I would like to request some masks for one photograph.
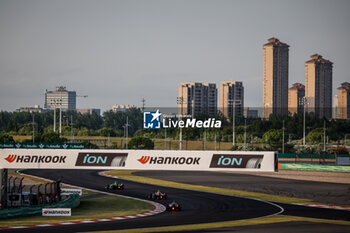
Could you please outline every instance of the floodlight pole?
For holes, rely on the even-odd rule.
[[[182,96],[177,98],[177,103],[181,105],[181,108],[180,121],[182,120],[183,109],[183,105],[184,101]],[[182,150],[182,143],[183,145],[182,138],[182,127],[180,127],[179,140],[179,150]]]
[[[207,133],[206,135],[206,130],[205,128],[204,135],[204,139],[203,137],[204,141],[204,150],[206,150],[206,139]]]
[[[56,104],[55,102],[54,109],[54,126],[52,127],[54,127],[53,131],[56,132]]]
[[[283,125],[282,129],[283,131],[282,146],[282,153],[285,153],[285,144],[284,146],[285,138],[285,131],[284,122],[285,122],[283,119]]]
[[[164,148],[166,151],[167,147],[167,132],[165,126],[164,129],[165,130],[164,133],[165,139],[164,144]]]
[[[246,118],[244,118],[244,148],[245,152],[247,148],[246,145],[246,129],[247,127],[246,122]]]
[[[305,100],[303,103],[303,146],[305,146]]]
[[[70,123],[71,127],[71,142],[72,144],[74,139],[73,128],[73,124],[74,126],[73,121],[73,115],[71,115],[71,125]]]
[[[324,119],[324,148],[323,149],[325,153],[326,150],[326,122]]]
[[[308,105],[307,98],[305,96],[302,98],[303,110],[303,146],[305,146],[305,135],[306,117],[305,110],[307,103]]]
[[[35,126],[34,115],[33,113],[33,120],[32,124],[33,128],[33,145],[35,142],[35,138],[34,140],[35,136],[35,128],[34,124]]]
[[[59,123],[59,133],[61,137],[62,131],[62,90],[60,93],[60,108]]]
[[[235,146],[235,116],[236,100],[236,83],[234,86],[233,100],[232,105],[232,124],[233,132],[232,134],[233,146]]]
[[[127,115],[126,122],[126,126],[125,124],[126,130],[126,149],[128,149],[128,125],[129,127],[128,121],[128,117]]]
[[[179,142],[179,150],[182,150],[182,146],[183,142],[182,137],[182,127],[180,127]],[[182,114],[181,112],[180,120],[182,120]]]

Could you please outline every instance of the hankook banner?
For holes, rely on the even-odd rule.
[[[42,209],[42,216],[71,216],[71,208],[45,208],[47,209]]]
[[[210,170],[214,171],[223,170],[260,171],[273,171],[277,170],[277,154],[274,152],[267,152],[217,151],[187,151],[145,150],[79,150],[37,149],[0,149],[0,168],[27,169],[125,169],[150,170]]]

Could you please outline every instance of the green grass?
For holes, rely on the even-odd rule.
[[[281,163],[280,165],[281,167],[280,168],[284,170],[295,170],[314,171],[318,171],[337,172],[350,172],[350,168],[349,166],[345,166],[327,165],[307,164],[295,164]]]
[[[141,201],[125,198],[113,196],[105,196],[103,197],[93,198],[85,200],[82,200],[80,206],[72,210],[72,216],[68,217],[44,217],[40,215],[30,216],[26,217],[12,218],[8,219],[0,220],[0,227],[19,226],[23,226],[45,224],[64,222],[79,221],[99,219],[131,215],[147,212],[153,210],[154,206],[148,203]]]

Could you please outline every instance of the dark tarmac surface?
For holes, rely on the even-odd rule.
[[[196,231],[181,231],[181,233],[229,233],[233,232],[246,233],[302,233],[348,233],[350,229],[350,226],[338,225],[322,223],[302,222],[287,222],[283,223],[279,223],[265,224],[245,226],[231,227],[226,228],[212,229]]]
[[[320,203],[340,205],[350,205],[350,184],[342,184],[322,182],[307,181],[275,178],[235,173],[204,172],[188,171],[177,172],[175,171],[141,171],[133,174],[147,177],[190,184],[241,190],[248,191],[291,197],[304,198],[310,199]]]
[[[154,216],[119,221],[96,223],[83,224],[49,227],[7,230],[3,232],[83,232],[134,228],[153,227],[177,225],[233,220],[257,217],[271,214],[279,212],[279,208],[270,204],[254,200],[200,192],[161,187],[160,189],[168,194],[169,200],[177,200],[183,207],[183,211],[174,213],[165,212]],[[202,231],[185,231],[189,232],[254,232],[258,233],[267,232],[350,232],[350,226],[346,226],[333,224],[302,222],[288,222],[284,223],[280,223],[224,228]],[[33,170],[23,172],[52,179],[62,178],[64,183],[76,185],[98,190],[105,191],[104,186],[115,179],[98,176],[97,171],[83,170]],[[162,172],[154,171],[152,172],[140,172],[137,174],[142,174],[148,177],[158,178],[180,182],[210,186],[227,187],[229,183],[244,179],[235,178],[230,174],[202,172],[193,174],[189,172]],[[337,210],[313,208],[286,204],[281,204],[285,209],[282,214],[320,218],[343,220],[350,221],[350,212]],[[128,181],[122,181],[125,185],[126,190],[118,191],[111,191],[114,193],[145,199],[149,193],[157,189],[157,186],[144,184]],[[259,185],[259,179],[255,178],[255,182],[251,177],[251,186]]]
[[[161,187],[162,192],[166,192],[168,196],[168,200],[158,202],[163,204],[170,203],[173,199],[182,205],[182,211],[178,212],[165,212],[152,216],[134,219],[95,223],[59,226],[22,229],[14,229],[6,230],[3,232],[49,232],[53,233],[58,232],[81,232],[122,229],[150,227],[180,225],[243,219],[261,217],[281,212],[281,208],[268,203],[250,199],[212,194],[180,189]],[[60,178],[65,183],[102,191],[105,191],[105,185],[114,181],[116,179],[99,176],[97,170],[27,170],[22,173],[30,174],[56,180]],[[121,180],[125,186],[125,190],[108,191],[110,192],[143,199],[147,199],[148,194],[155,191],[160,187],[156,186]]]

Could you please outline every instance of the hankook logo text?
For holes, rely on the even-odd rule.
[[[200,157],[156,157],[146,156],[142,156],[138,161],[143,164],[145,164],[149,162],[149,164],[170,164],[175,165],[179,164],[180,165],[184,164],[189,165],[199,165]]]
[[[67,162],[65,160],[67,156],[59,156],[41,155],[10,155],[4,160],[6,160],[10,163],[14,162],[19,163],[63,163]]]

